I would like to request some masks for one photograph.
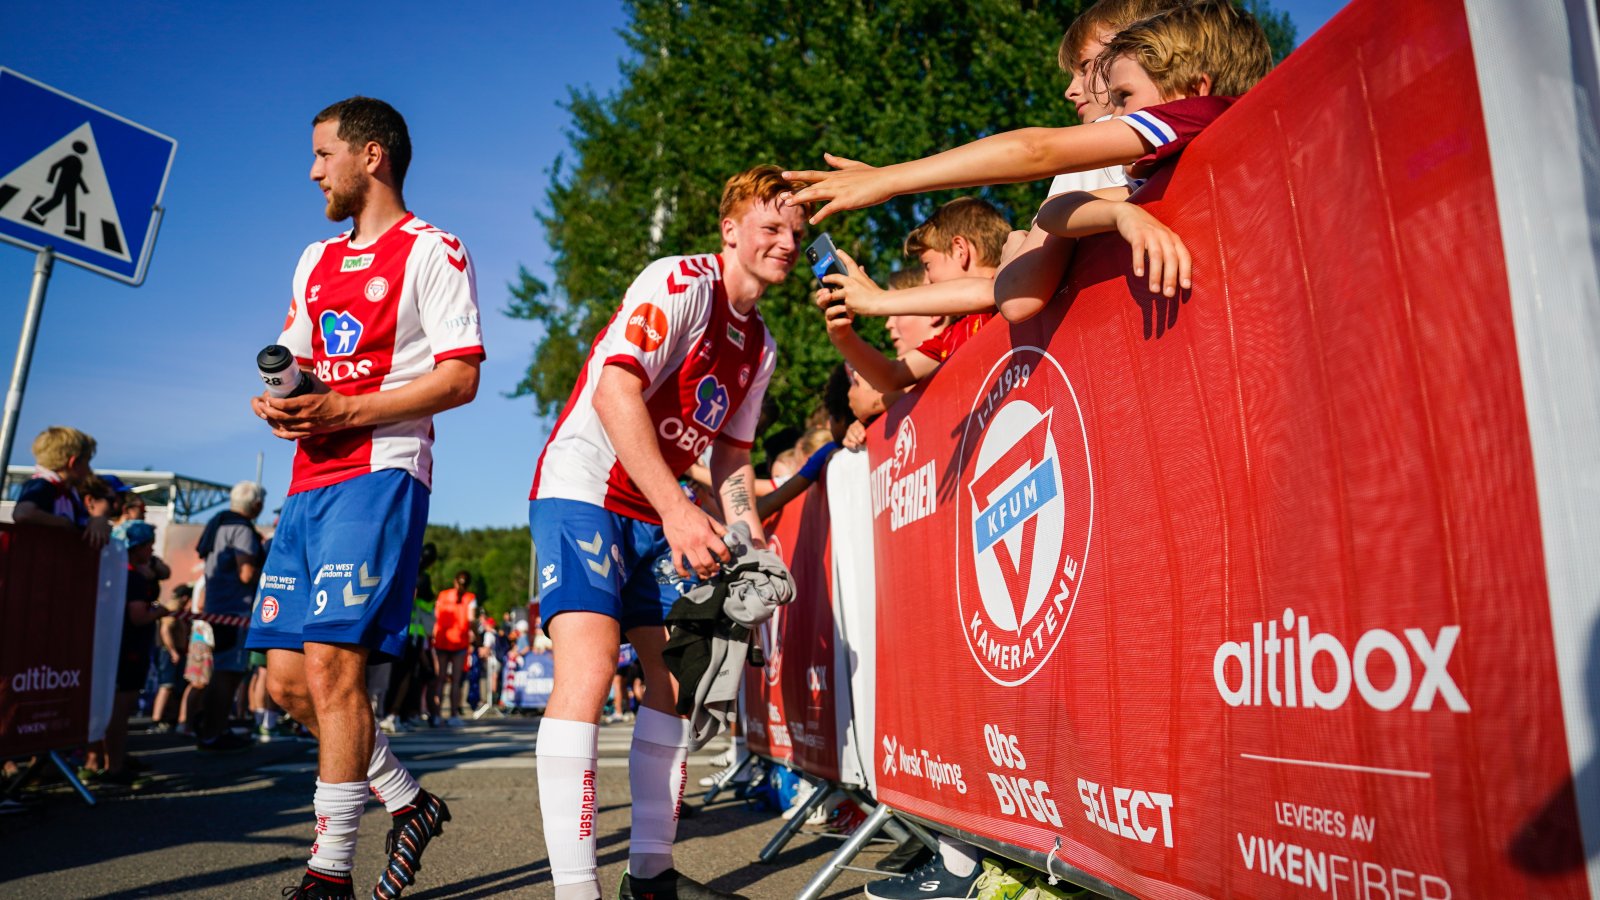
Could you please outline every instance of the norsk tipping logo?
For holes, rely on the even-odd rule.
[[[958,450],[964,490],[957,503],[958,553],[957,597],[962,630],[976,663],[992,681],[1005,686],[1021,685],[1039,671],[1062,639],[1082,581],[1092,533],[1093,483],[1082,416],[1073,387],[1056,359],[1037,347],[1017,347],[994,365],[974,400]]]

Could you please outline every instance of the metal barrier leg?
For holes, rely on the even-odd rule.
[[[87,805],[92,807],[97,805],[97,800],[77,776],[75,772],[57,751],[50,751],[48,755],[52,762],[60,769],[66,780],[77,792]]]
[[[939,848],[937,838],[917,824],[892,815],[885,823],[883,830],[898,845],[914,837],[929,849],[938,852]],[[847,794],[865,809],[872,809],[879,805],[868,792],[859,788],[847,789]]]
[[[715,782],[707,791],[702,802],[704,806],[712,803],[724,788],[734,783],[738,776],[744,772],[756,762],[757,758],[756,754],[749,754],[727,778],[719,782]]]
[[[840,848],[812,878],[797,896],[797,900],[816,900],[836,878],[840,872],[860,851],[891,819],[892,814],[888,806],[879,804],[873,810],[866,820],[854,831]]]
[[[823,781],[813,785],[813,792],[795,813],[780,829],[758,855],[758,860],[764,863],[771,862],[783,848],[804,825],[809,815],[832,795],[836,786],[831,782]]]

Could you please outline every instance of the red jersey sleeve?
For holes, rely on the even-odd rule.
[[[1229,108],[1239,98],[1216,96],[1198,96],[1148,107],[1115,118],[1133,128],[1151,149],[1129,166],[1130,173],[1137,178],[1146,178],[1159,166],[1176,158],[1196,136]]]
[[[943,363],[962,345],[994,317],[995,313],[977,313],[964,316],[946,326],[941,332],[919,345],[918,351],[939,363]]]

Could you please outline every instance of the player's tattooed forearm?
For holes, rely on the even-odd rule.
[[[752,510],[745,474],[741,471],[729,476],[724,483],[723,494],[727,504],[729,517],[735,517]]]

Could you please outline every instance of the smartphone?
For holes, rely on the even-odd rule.
[[[838,252],[829,234],[824,231],[806,250],[806,256],[814,274],[820,283],[823,276],[832,273],[844,274],[845,270],[839,260]]]

